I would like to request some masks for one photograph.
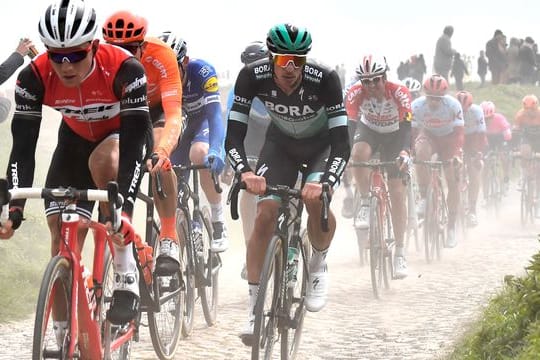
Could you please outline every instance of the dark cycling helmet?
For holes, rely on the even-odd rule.
[[[247,65],[255,61],[268,57],[268,48],[263,42],[259,41],[255,41],[250,43],[241,54],[241,62]]]
[[[422,87],[421,83],[417,79],[410,77],[406,77],[408,78],[403,79],[403,82],[405,86],[406,86],[411,94],[414,93],[418,93],[421,91]]]
[[[187,53],[187,45],[186,41],[181,38],[182,37],[176,35],[170,31],[165,31],[158,37],[163,41],[172,48],[176,55],[177,61],[178,63],[182,62]]]
[[[118,11],[111,15],[104,23],[102,30],[103,37],[106,42],[116,44],[139,43],[143,42],[147,31],[148,24],[145,18],[135,15],[128,11]]]
[[[269,50],[273,53],[278,54],[307,55],[311,48],[312,40],[310,32],[305,27],[299,27],[289,24],[278,24],[270,29],[267,36],[266,43]]]
[[[446,79],[442,76],[438,74],[434,74],[427,78],[424,82],[423,86],[425,92],[427,96],[441,97],[445,95],[448,89],[448,83]]]
[[[522,105],[524,109],[537,109],[538,107],[538,98],[533,94],[529,94],[531,95],[526,95],[522,100]]]
[[[59,0],[50,5],[40,19],[38,27],[39,34],[42,41],[47,47],[58,48],[65,48],[76,47],[80,45],[93,40],[98,26],[95,11],[88,3],[82,0]]]
[[[356,74],[358,75],[361,80],[375,77],[384,75],[388,69],[388,65],[384,56],[380,57],[376,57],[372,55],[367,55],[363,57],[361,62],[356,70]]]
[[[456,93],[455,97],[460,103],[464,111],[469,108],[473,103],[473,97],[471,93],[463,90]]]

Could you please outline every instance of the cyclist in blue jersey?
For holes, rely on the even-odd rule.
[[[209,159],[213,159],[211,170],[221,174],[224,167],[224,142],[225,132],[221,109],[220,96],[217,74],[213,66],[202,59],[191,59],[187,54],[187,44],[183,39],[169,31],[165,31],[158,37],[169,45],[176,53],[178,65],[182,76],[183,95],[182,100],[184,115],[187,121],[183,134],[176,149],[171,156],[171,163],[187,165],[190,161],[195,164],[209,163]],[[216,192],[211,176],[210,171],[202,171],[200,178],[201,186],[210,204],[213,229],[213,237],[210,249],[215,252],[222,252],[228,249],[228,240],[225,225],[221,194]]]
[[[336,218],[329,212],[329,232],[322,232],[320,220],[322,205],[321,198],[323,182],[329,183],[331,187],[337,187],[350,155],[347,119],[343,103],[341,82],[335,70],[306,58],[311,48],[311,34],[307,29],[289,24],[278,24],[269,30],[266,42],[271,55],[244,67],[240,72],[235,83],[233,104],[228,116],[226,141],[225,145],[232,167],[239,172],[248,192],[262,196],[266,189],[266,184],[294,186],[303,164],[308,167],[303,171],[306,181],[301,192],[308,216],[307,228],[313,251],[309,264],[309,285],[306,292],[305,304],[307,311],[320,311],[326,303],[329,280],[327,267],[325,259],[336,229]],[[254,228],[249,240],[246,259],[249,290],[248,322],[240,334],[243,343],[249,345],[253,341],[254,311],[259,285],[259,279],[266,249],[275,228],[279,203],[274,197],[259,197]],[[250,122],[250,110],[255,96],[263,102],[271,119],[255,172],[248,162],[244,145],[245,136]]]

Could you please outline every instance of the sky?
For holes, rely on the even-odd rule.
[[[207,60],[214,65],[219,73],[224,74],[228,69],[232,82],[241,65],[240,54],[249,41],[264,40],[269,28],[278,23],[287,22],[307,27],[312,33],[313,44],[310,56],[330,65],[344,64],[351,75],[363,55],[371,53],[387,56],[394,78],[398,63],[412,55],[423,53],[430,70],[435,44],[445,25],[453,25],[455,29],[452,44],[455,49],[463,54],[476,56],[496,29],[501,29],[509,38],[513,36],[521,38],[528,36],[540,41],[540,0],[458,0],[444,1],[422,0],[382,0],[370,2],[358,0],[309,1],[301,0],[230,0],[184,1],[155,0],[151,1],[131,0],[85,0],[94,5],[100,25],[112,12],[128,9],[147,18],[149,22],[149,35],[156,35],[166,30],[174,31],[187,41],[189,56]],[[15,48],[20,37],[26,36],[34,40],[39,50],[44,50],[37,31],[37,23],[51,0],[18,0],[10,3],[0,14],[0,33],[4,34],[0,48],[0,59],[7,57]],[[15,75],[4,86],[12,87]]]

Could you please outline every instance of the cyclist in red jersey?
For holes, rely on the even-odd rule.
[[[146,37],[147,27],[147,21],[143,17],[137,16],[127,11],[118,11],[107,18],[102,28],[104,41],[126,49],[142,63],[147,77],[148,101],[153,128],[154,138],[154,146],[152,158],[158,160],[154,165],[150,160],[147,164],[149,170],[154,177],[158,172],[162,180],[163,191],[167,196],[163,197],[156,193],[156,181],[153,182],[154,199],[160,219],[160,245],[155,270],[158,275],[170,275],[179,270],[179,255],[178,236],[176,230],[176,198],[177,188],[176,177],[169,158],[176,146],[182,130],[182,85],[180,73],[176,61],[176,55],[169,46],[159,39],[152,37]]]
[[[351,86],[345,95],[345,105],[349,121],[349,131],[352,135],[358,125],[358,130],[354,140],[352,158],[357,162],[367,161],[379,150],[381,161],[390,161],[400,158],[403,165],[401,171],[406,171],[410,161],[409,156],[411,144],[411,99],[409,91],[406,86],[390,82],[386,78],[388,67],[386,58],[369,55],[364,57],[357,70],[360,81]],[[392,206],[392,218],[396,243],[396,248],[394,260],[395,276],[399,278],[405,278],[408,273],[404,253],[404,237],[407,216],[406,214],[405,189],[397,164],[396,167],[388,170],[388,183]],[[369,168],[354,168],[353,171],[357,188],[361,195],[359,220],[356,225],[361,228],[369,229]]]
[[[39,55],[19,73],[15,90],[16,108],[12,124],[13,143],[7,171],[9,188],[33,186],[36,144],[39,136],[43,105],[49,106],[62,114],[57,146],[53,154],[45,185],[50,188],[71,186],[81,189],[105,188],[109,181],[117,179],[120,191],[124,198],[122,223],[130,222],[133,206],[140,182],[140,168],[146,157],[146,148],[152,145],[151,128],[146,97],[146,79],[143,68],[137,60],[118,48],[100,43],[94,37],[98,26],[94,9],[82,0],[63,0],[52,3],[43,14],[39,23],[39,35],[48,51]],[[137,315],[139,304],[138,271],[131,244],[133,233],[123,233],[124,226],[116,237],[114,262],[115,279],[112,305],[106,316],[115,324],[127,323]],[[58,203],[45,200],[45,209],[51,237],[51,255],[57,255],[60,241],[59,214],[61,210]],[[0,238],[9,239],[22,222],[25,200],[11,201],[9,220],[0,231]],[[62,301],[56,299],[52,310],[59,339],[66,326]],[[77,211],[82,217],[91,218],[94,203],[79,201]],[[81,232],[81,245],[87,232]],[[103,206],[104,216],[109,213]]]

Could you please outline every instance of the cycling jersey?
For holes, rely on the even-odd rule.
[[[540,107],[535,110],[528,110],[522,109],[517,112],[515,119],[514,124],[516,128],[536,127],[540,127]]]
[[[416,99],[412,102],[412,108],[413,116],[412,127],[420,130],[424,130],[428,133],[435,136],[443,136],[451,134],[456,127],[464,127],[464,122],[462,108],[458,100],[448,95],[446,95],[440,98],[440,104],[434,108],[430,107],[427,98],[423,96]]]
[[[119,189],[125,200],[124,211],[131,216],[135,199],[141,179],[141,167],[145,156],[146,146],[151,144],[151,129],[146,98],[146,78],[143,68],[138,61],[119,48],[108,44],[99,44],[89,73],[78,87],[65,87],[51,65],[46,53],[39,55],[19,73],[15,90],[16,108],[12,123],[13,144],[7,172],[10,187],[30,187],[33,181],[35,162],[34,158],[42,117],[42,105],[48,105],[62,114],[62,126],[68,129],[59,133],[58,144],[69,142],[71,155],[77,158],[79,149],[78,144],[88,149],[88,143],[97,144],[112,134],[119,133],[120,139],[120,155],[118,179]],[[68,179],[73,171],[73,163],[54,161],[54,156],[48,172]],[[88,158],[81,155],[75,160],[88,168]],[[15,206],[24,207],[24,199],[11,202]],[[62,186],[81,187],[78,183],[65,182]],[[69,141],[65,141],[66,136],[70,137]]]
[[[182,84],[175,53],[167,44],[157,38],[147,37],[145,40],[140,61],[143,65],[147,76],[148,102],[154,123],[164,120],[164,132],[160,139],[160,143],[155,145],[155,149],[163,149],[168,156],[176,145],[181,132],[182,116]],[[153,114],[164,114],[164,119],[158,118]]]
[[[486,125],[482,108],[476,104],[472,104],[467,111],[464,111],[464,128],[465,136],[463,149],[465,154],[475,156],[478,152],[482,152],[485,148],[487,144],[486,131]]]
[[[337,183],[344,169],[350,153],[350,145],[348,139],[347,119],[343,103],[341,86],[339,78],[336,72],[309,59],[304,67],[301,82],[290,95],[285,94],[276,84],[273,77],[273,65],[269,59],[262,59],[244,67],[239,73],[234,90],[234,99],[228,119],[226,146],[229,158],[234,169],[241,172],[251,171],[247,161],[243,143],[248,124],[250,108],[254,97],[260,98],[267,110],[272,124],[276,127],[283,138],[289,138],[297,140],[320,137],[320,134],[329,134],[320,140],[328,143],[331,149],[321,181],[327,181],[332,185]]]

